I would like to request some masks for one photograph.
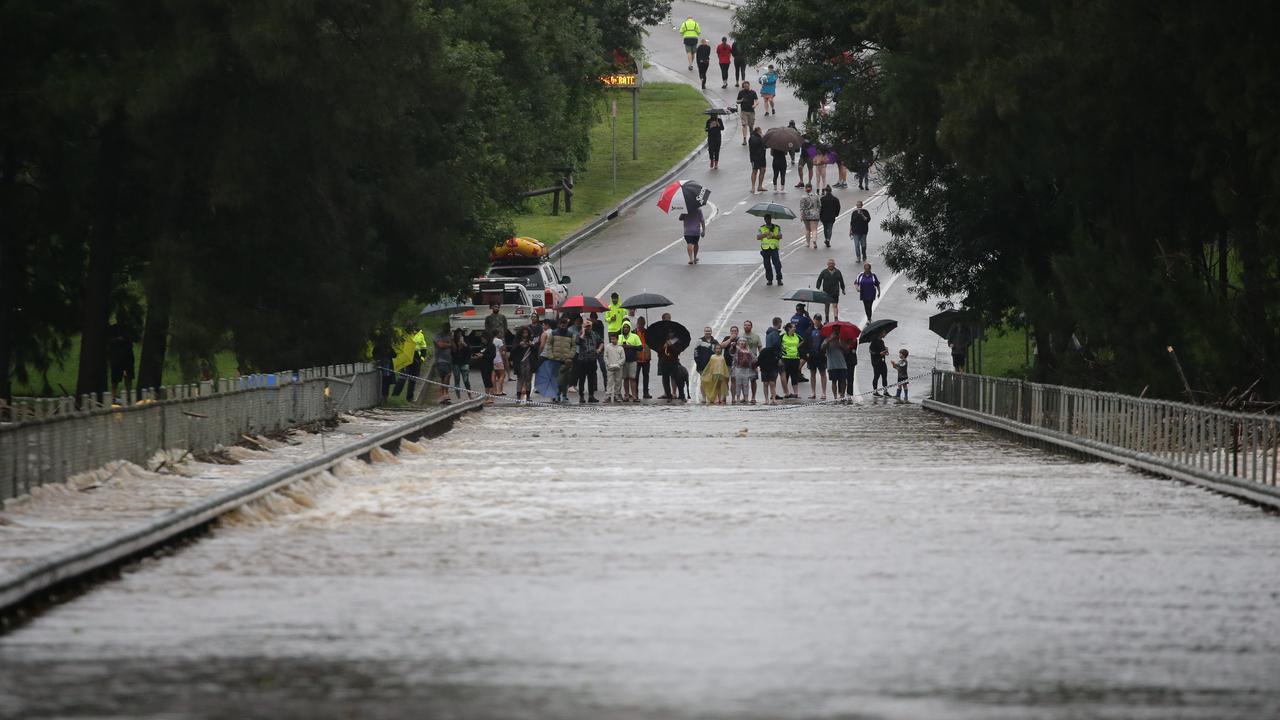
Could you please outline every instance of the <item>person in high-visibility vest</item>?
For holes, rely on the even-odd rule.
[[[690,16],[679,26],[679,30],[682,36],[687,55],[688,63],[688,69],[693,70],[694,57],[697,47],[701,31],[700,25]]]
[[[772,285],[775,273],[777,277],[778,286],[783,286],[782,266],[780,262],[779,251],[781,236],[781,231],[779,226],[773,223],[771,215],[764,215],[764,223],[759,229],[756,237],[760,244],[760,252],[763,262],[767,285]]]
[[[796,393],[798,380],[801,376],[800,363],[800,348],[803,340],[801,336],[796,334],[794,324],[788,322],[784,327],[784,333],[781,337],[781,353],[784,370],[783,377],[783,383],[784,399],[794,399],[799,397]]]
[[[605,319],[609,335],[619,333],[623,323],[626,318],[626,311],[620,304],[619,294],[615,292],[611,294],[611,300],[609,305],[605,312]]]
[[[619,335],[619,344],[624,348],[624,358],[625,362],[622,375],[624,381],[623,400],[635,402],[639,400],[637,389],[639,354],[642,348],[642,342],[640,336],[633,331],[629,320],[622,323]]]

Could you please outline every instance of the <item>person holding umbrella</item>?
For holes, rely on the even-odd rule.
[[[812,327],[805,338],[805,361],[810,373],[809,382],[811,386],[811,392],[810,399],[815,399],[819,383],[822,389],[822,400],[827,400],[827,357],[823,349],[823,340],[822,331],[824,318],[820,315],[814,315]]]
[[[635,333],[640,338],[640,349],[637,355],[637,373],[639,377],[643,399],[651,399],[649,387],[651,363],[651,351],[647,339],[647,318],[642,316],[637,318]]]
[[[830,333],[822,343],[821,352],[825,354],[829,380],[831,384],[833,398],[838,401],[845,399],[848,388],[848,368],[845,357],[848,346],[843,340],[841,332],[837,331]]]
[[[683,230],[689,265],[695,265],[698,261],[699,241],[705,234],[705,220],[700,207],[695,207],[678,216],[683,223]]]
[[[718,115],[711,115],[707,120],[705,124],[705,130],[707,137],[707,144],[710,169],[718,169],[718,165],[724,125],[722,118]]]
[[[760,252],[764,266],[764,270],[768,286],[772,286],[775,271],[779,287],[783,285],[782,268],[779,256],[779,251],[781,239],[781,232],[780,227],[772,222],[772,216],[767,214],[763,216],[764,223],[758,230],[756,237],[760,244]]]
[[[887,347],[884,341],[885,332],[879,332],[874,335],[870,343],[869,350],[873,372],[873,396],[879,396],[888,397],[887,370],[886,357],[888,353]]]
[[[834,258],[828,258],[825,269],[817,276],[816,287],[832,297],[836,301],[830,304],[824,304],[824,314],[835,321],[839,319],[839,297],[847,292],[841,271],[836,266]]]

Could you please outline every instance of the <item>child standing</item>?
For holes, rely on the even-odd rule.
[[[623,367],[625,363],[625,350],[618,342],[618,333],[609,333],[610,343],[604,347],[604,360],[607,371],[607,378],[605,403],[618,402],[619,391],[623,386]]]
[[[899,350],[899,359],[890,363],[897,369],[897,389],[895,396],[899,402],[909,402],[908,391],[909,384],[908,379],[908,351],[905,347]]]

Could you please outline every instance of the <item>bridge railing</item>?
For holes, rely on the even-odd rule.
[[[63,481],[70,476],[121,458],[142,466],[159,450],[179,449],[199,453],[240,442],[243,435],[275,431],[332,417],[334,413],[376,406],[380,400],[379,370],[367,362],[272,374],[262,374],[144,391],[136,402],[115,404],[109,399],[95,401],[87,396],[78,404],[67,397],[11,406],[0,422],[0,500],[22,495],[39,485]]]
[[[1049,440],[1152,471],[1210,485],[1244,489],[1246,495],[1270,504],[1280,499],[1280,417],[1242,413],[1201,406],[1001,378],[935,370],[932,379],[932,395],[926,407],[981,421],[994,418],[996,426]]]

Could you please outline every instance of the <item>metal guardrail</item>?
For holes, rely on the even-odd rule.
[[[104,538],[60,551],[23,567],[11,576],[0,576],[0,613],[5,611],[61,584],[88,576],[97,571],[161,545],[230,511],[298,480],[326,470],[340,462],[369,453],[372,449],[397,443],[402,439],[421,435],[433,426],[452,420],[465,412],[482,409],[484,398],[477,398],[440,409],[372,435],[357,442],[270,473],[246,484],[169,512],[153,520]]]
[[[933,372],[931,398],[924,402],[925,407],[1100,457],[1191,482],[1271,506],[1280,507],[1280,417],[1241,413],[1187,404],[1008,379],[941,371]]]
[[[380,375],[371,363],[360,363],[307,369],[291,373],[247,376],[231,380],[165,388],[161,400],[154,391],[146,391],[139,402],[123,406],[92,404],[88,409],[74,410],[68,399],[51,400],[51,409],[56,403],[59,411],[23,416],[19,422],[0,423],[0,500],[24,494],[37,485],[64,481],[67,477],[121,458],[142,465],[159,449],[185,449],[197,454],[240,441],[243,434],[270,432],[331,417],[338,412],[377,406],[380,399]]]

